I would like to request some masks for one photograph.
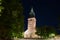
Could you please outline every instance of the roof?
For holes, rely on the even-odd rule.
[[[29,18],[35,17],[35,14],[32,7],[31,10],[29,14]]]

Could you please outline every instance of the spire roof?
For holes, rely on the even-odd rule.
[[[32,7],[31,10],[29,14],[29,18],[35,17],[35,14]]]

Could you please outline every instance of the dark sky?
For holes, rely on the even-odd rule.
[[[56,10],[56,0],[22,0],[23,5],[24,9],[25,22],[25,29],[27,25],[27,20],[29,12],[32,6],[33,6],[36,17],[37,21],[37,26],[49,25],[56,26],[57,26],[59,22],[58,17],[59,13],[56,12],[59,10]]]

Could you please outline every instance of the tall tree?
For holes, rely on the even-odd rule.
[[[1,30],[0,29],[1,33],[0,34],[2,34],[2,35],[0,36],[0,38],[4,38],[4,39],[7,38],[7,39],[10,38],[11,36],[23,37],[20,35],[23,32],[23,26],[24,26],[24,15],[23,15],[23,7],[22,6],[21,0],[2,0],[2,5],[5,8],[2,10],[1,16],[0,16],[0,26],[1,26]],[[2,29],[4,30],[2,31]],[[14,35],[13,35],[14,32]],[[2,33],[3,33],[3,34]]]

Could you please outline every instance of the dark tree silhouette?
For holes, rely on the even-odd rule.
[[[3,40],[8,40],[11,39],[11,37],[13,37],[16,36],[22,38],[22,36],[21,35],[23,35],[21,34],[23,32],[23,26],[24,26],[24,15],[23,15],[23,7],[22,6],[21,0],[2,0],[2,4],[0,5],[5,8],[2,10],[2,12],[1,12],[1,16],[0,16],[0,38],[2,40],[3,39]],[[14,36],[13,35],[12,33],[15,33]],[[16,35],[15,35],[16,34]]]

